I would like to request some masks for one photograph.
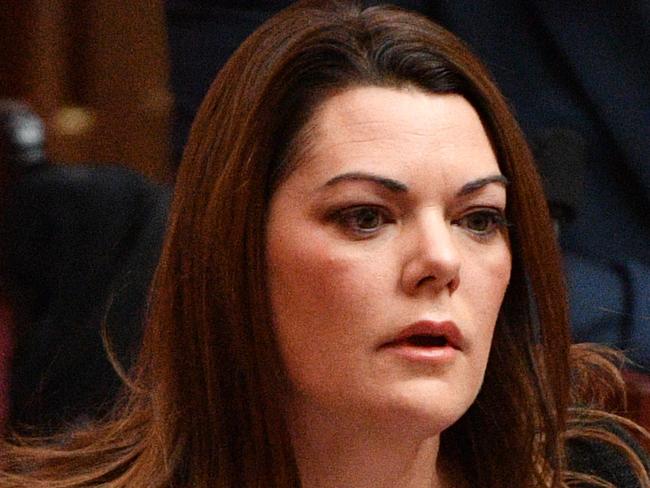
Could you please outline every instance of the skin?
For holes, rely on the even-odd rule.
[[[460,418],[473,402],[482,384],[497,315],[510,277],[511,257],[503,218],[507,194],[494,153],[475,109],[461,96],[428,94],[414,88],[357,87],[332,96],[319,107],[305,131],[310,139],[294,168],[277,189],[271,201],[267,231],[267,259],[274,326],[292,389],[287,416],[304,487],[422,487],[459,485],[445,474],[443,456],[438,456],[439,434]],[[451,359],[439,362],[413,361],[385,346],[407,327],[420,320],[453,321],[463,336],[462,348],[453,352]]]

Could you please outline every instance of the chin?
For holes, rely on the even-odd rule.
[[[402,387],[378,406],[377,414],[384,418],[380,421],[386,425],[394,425],[402,432],[411,432],[426,437],[439,434],[459,420],[468,410],[476,398],[478,391],[449,388],[433,387],[429,384],[415,384],[411,383]]]

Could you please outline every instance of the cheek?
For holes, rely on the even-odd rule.
[[[461,270],[460,283],[464,289],[462,293],[467,309],[476,320],[476,325],[483,334],[490,335],[501,307],[506,290],[509,283],[511,270],[511,256],[508,247],[504,244],[491,249],[484,249],[480,252],[471,252],[464,255],[464,265]]]
[[[493,248],[474,253],[465,257],[466,268],[465,277],[466,283],[480,308],[490,311],[498,310],[500,306],[510,279],[511,271],[511,254],[506,242],[502,242]]]
[[[311,390],[310,385],[316,380],[328,377],[327,373],[333,362],[344,361],[344,347],[334,347],[344,336],[349,311],[352,307],[343,301],[347,295],[341,291],[341,283],[348,283],[349,268],[346,262],[333,257],[316,242],[305,239],[298,242],[286,240],[275,244],[270,242],[268,254],[270,298],[273,314],[273,324],[288,377],[298,390]]]
[[[386,302],[386,270],[374,254],[374,259],[316,230],[312,232],[301,232],[299,237],[285,232],[282,239],[269,241],[267,255],[269,266],[269,286],[275,331],[287,374],[296,389],[313,395],[322,390],[335,389],[332,385],[344,382],[342,365],[354,365],[373,341],[372,324],[380,323],[384,310],[378,310],[378,304]]]
[[[327,304],[331,302],[332,295],[336,295],[336,284],[345,283],[347,269],[345,263],[332,256],[317,235],[312,235],[308,232],[298,237],[285,232],[281,238],[270,240],[267,253],[269,287],[275,326],[281,336],[295,335],[315,324],[311,324],[328,311]],[[312,333],[318,333],[320,328],[316,328]]]
[[[322,238],[293,240],[282,240],[276,245],[270,244],[268,253],[270,293],[276,328],[309,329],[310,334],[322,334],[333,333],[359,319],[358,314],[368,310],[369,301],[380,292],[380,285],[383,281],[379,274],[383,271],[374,267],[363,258]]]
[[[273,307],[276,312],[284,312],[288,313],[312,306],[318,308],[322,303],[325,297],[333,293],[334,283],[342,283],[347,269],[345,262],[334,257],[329,253],[325,246],[321,245],[318,240],[305,236],[303,240],[293,239],[283,239],[276,244],[270,243],[268,255],[269,271],[269,285],[274,302]]]
[[[502,305],[505,293],[509,283],[511,271],[511,256],[509,250],[506,249],[494,255],[492,259],[484,262],[484,266],[477,269],[476,275],[471,278],[474,283],[476,283],[472,299],[476,307],[475,313],[480,322],[489,326],[481,328],[484,340],[486,355],[489,351],[498,315]]]
[[[510,265],[505,263],[501,265],[487,270],[484,279],[485,284],[481,290],[482,303],[486,312],[492,316],[496,316],[500,310],[510,277]]]

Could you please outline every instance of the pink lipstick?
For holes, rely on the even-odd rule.
[[[413,361],[433,363],[444,363],[452,360],[465,346],[463,336],[454,322],[448,321],[441,322],[429,321],[419,321],[405,328],[392,340],[380,347],[391,351],[406,359]]]

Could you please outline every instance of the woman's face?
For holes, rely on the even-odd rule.
[[[311,121],[308,141],[294,171],[280,184],[271,201],[267,233],[268,275],[275,330],[292,389],[294,408],[314,408],[341,418],[360,418],[373,421],[417,421],[439,432],[457,420],[475,399],[483,379],[497,316],[510,276],[511,258],[505,226],[506,184],[478,115],[465,99],[456,95],[431,95],[413,88],[398,89],[363,87],[350,89],[325,100]]]

